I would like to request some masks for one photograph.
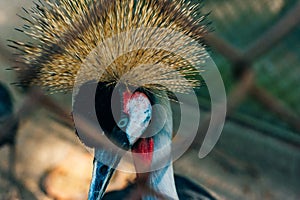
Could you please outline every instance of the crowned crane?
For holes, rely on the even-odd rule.
[[[174,178],[172,163],[171,146],[164,147],[172,142],[172,111],[170,105],[171,100],[177,100],[172,95],[177,92],[183,94],[199,86],[200,82],[197,77],[200,71],[199,67],[203,62],[206,55],[202,43],[204,37],[208,31],[206,17],[200,11],[201,5],[188,0],[80,0],[76,1],[68,0],[39,1],[34,8],[25,11],[29,17],[21,17],[28,23],[21,29],[17,29],[32,38],[34,42],[13,41],[14,47],[22,51],[22,60],[26,67],[16,67],[21,85],[38,85],[46,88],[53,92],[73,90],[73,117],[78,113],[89,121],[96,118],[105,136],[123,151],[138,155],[133,159],[138,179],[150,188],[150,192],[136,197],[145,200],[165,198],[166,199],[190,199],[191,196],[185,196],[178,184],[182,183],[194,193],[200,193],[193,199],[215,199],[205,191],[183,178]],[[101,146],[95,141],[78,132],[81,127],[76,127],[77,133],[81,140],[88,146],[94,148],[94,167],[88,200],[102,200],[107,185],[115,169],[123,157],[123,153],[117,153]],[[161,160],[165,166],[155,168],[152,164],[157,160]],[[164,115],[160,113],[160,109],[153,109],[154,104],[159,104],[164,111]],[[156,134],[150,132],[154,130],[157,122],[161,125]],[[158,151],[163,148],[164,152]]]

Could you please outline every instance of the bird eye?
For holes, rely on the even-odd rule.
[[[128,122],[128,118],[126,117],[123,118],[122,117],[118,123],[119,128],[123,128],[127,126]]]

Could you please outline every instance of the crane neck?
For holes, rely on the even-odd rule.
[[[173,126],[172,113],[170,103],[168,98],[159,98],[157,103],[163,106],[165,112],[165,116],[166,120],[162,129],[158,133],[153,136],[154,144],[153,159],[153,165],[158,164],[154,162],[158,162],[163,161],[164,167],[157,170],[153,171],[149,174],[149,181],[150,187],[160,194],[171,200],[175,200],[179,199],[177,193],[175,185],[174,174],[172,162],[171,149]],[[149,196],[145,196],[147,197],[143,197],[143,200],[157,200],[157,198]],[[154,120],[161,120],[159,116],[154,116]],[[165,93],[161,95],[166,95]]]

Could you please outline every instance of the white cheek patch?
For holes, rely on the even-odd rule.
[[[143,134],[147,128],[150,122],[152,114],[152,107],[150,101],[146,95],[142,93],[138,92],[137,92],[133,94],[128,102],[128,104],[126,105],[129,117],[129,122],[126,129],[127,136],[129,140],[130,144],[134,144],[138,138],[140,138]]]

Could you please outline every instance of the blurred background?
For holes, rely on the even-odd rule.
[[[296,0],[205,0],[202,13],[211,12],[209,17],[214,30],[206,39],[211,56],[220,70],[226,89],[228,99],[228,115],[222,135],[213,151],[204,159],[198,159],[199,146],[194,145],[175,164],[175,171],[188,177],[212,191],[223,199],[237,199],[296,200],[300,199],[300,80],[300,2]],[[22,7],[29,8],[33,6],[32,0],[0,0],[0,81],[10,91],[14,106],[0,107],[0,200],[23,199],[29,200],[40,199],[86,199],[91,170],[92,157],[76,137],[70,121],[71,94],[63,94],[45,95],[37,89],[25,93],[10,83],[17,81],[14,72],[5,69],[16,65],[15,51],[8,47],[7,39],[22,40],[26,37],[13,29],[21,26],[25,23],[16,14],[24,13]],[[198,92],[203,114],[200,133],[206,129],[210,108],[210,99],[205,84]],[[134,175],[118,172],[109,186],[109,190],[122,188],[128,181],[133,179]],[[0,101],[9,102],[8,94],[0,92]]]

